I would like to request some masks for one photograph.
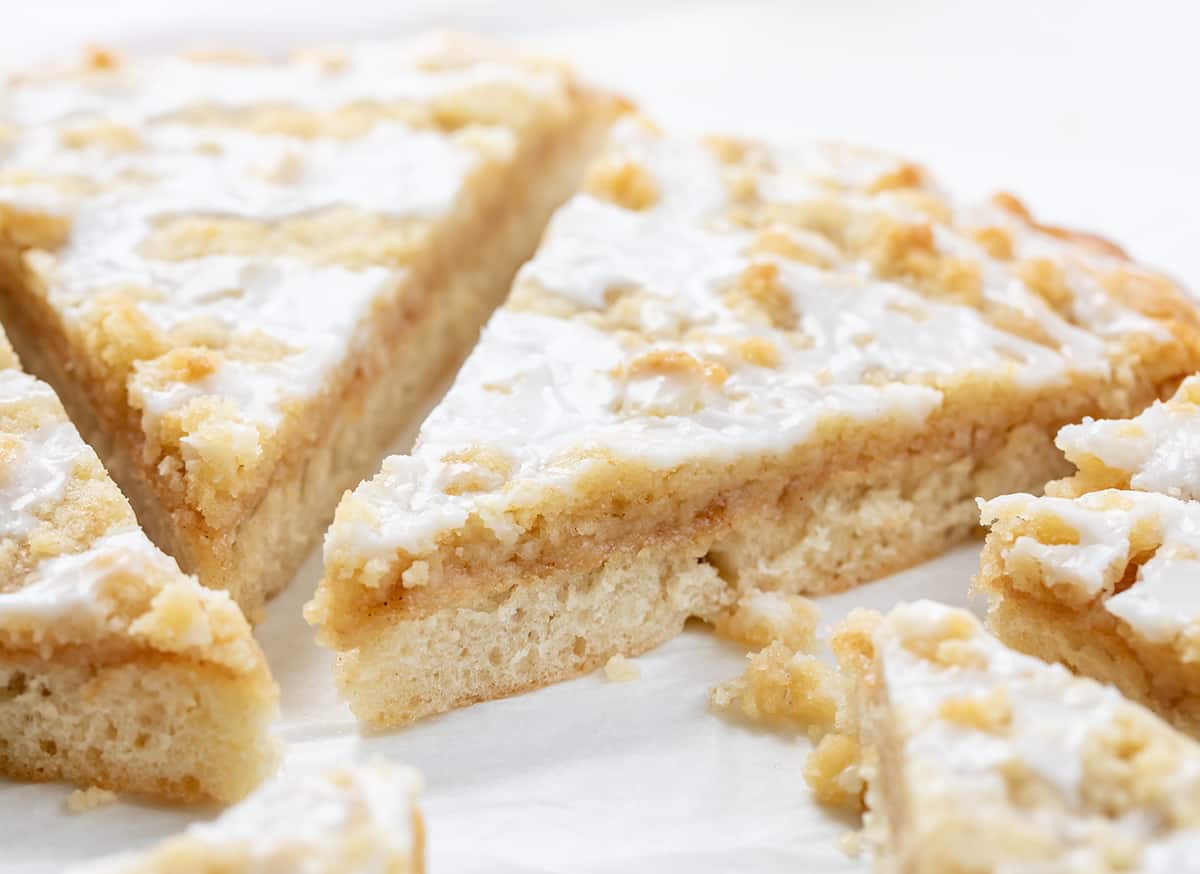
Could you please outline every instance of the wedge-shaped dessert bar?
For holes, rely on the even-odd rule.
[[[1042,658],[1060,661],[1078,672],[1111,683],[1189,732],[1200,737],[1200,501],[1200,377],[1186,380],[1171,401],[1156,404],[1131,420],[1091,421],[1062,429],[1057,442],[1080,472],[1046,487],[1051,496],[1009,495],[983,503],[983,520],[991,525],[976,584],[990,598],[989,625],[1006,643]]]
[[[412,769],[377,762],[316,775],[279,778],[210,823],[197,825],[145,852],[128,854],[71,869],[71,874],[264,874],[271,872],[305,874],[421,874],[424,870],[424,831],[417,800],[422,780]]]
[[[426,422],[411,455],[388,458],[380,474],[343,500],[325,544],[326,576],[308,615],[339,654],[337,677],[360,718],[387,724],[561,679],[603,664],[613,653],[636,654],[675,635],[689,615],[712,619],[751,588],[819,593],[841,589],[922,561],[976,526],[975,496],[1036,487],[1066,471],[1052,438],[1062,425],[1099,412],[1138,411],[1200,363],[1196,310],[1169,281],[1129,262],[1109,244],[1037,224],[1011,196],[970,208],[951,202],[913,165],[871,152],[839,147],[778,148],[747,141],[675,141],[629,118],[587,175],[584,190],[561,209],[445,399]]]
[[[985,632],[971,614],[927,601],[897,607],[888,615],[854,613],[832,641],[853,686],[850,724],[861,750],[868,805],[863,831],[874,848],[877,871],[931,874],[1058,874],[1138,871],[1177,874],[1200,871],[1200,746],[1112,688],[1008,649]]]
[[[50,381],[133,503],[150,537],[207,585],[228,589],[253,618],[263,600],[286,582],[323,531],[343,490],[369,474],[383,450],[477,337],[479,326],[505,294],[516,268],[531,252],[552,209],[574,189],[585,158],[619,104],[583,88],[564,69],[465,38],[441,37],[309,54],[278,63],[226,57],[123,60],[98,54],[87,67],[18,78],[0,94],[0,313],[25,364]]]
[[[245,618],[227,593],[211,591],[180,572],[175,562],[154,547],[137,525],[132,510],[69,420],[50,387],[22,371],[0,332],[0,775],[32,780],[60,780],[180,800],[237,800],[255,786],[273,767],[276,749],[266,730],[276,711],[278,692]]]

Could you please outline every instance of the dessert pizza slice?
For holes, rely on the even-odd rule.
[[[1200,870],[1200,746],[1112,688],[1011,650],[986,633],[970,613],[927,601],[898,606],[888,616],[858,612],[836,633],[833,642],[853,693],[847,724],[859,746],[867,787],[864,829],[880,871],[931,874],[1070,874],[1074,872],[1194,872]]]
[[[586,176],[585,189],[561,209],[444,400],[425,423],[412,454],[388,458],[379,474],[343,500],[325,543],[325,579],[308,614],[338,653],[338,678],[358,716],[380,725],[562,679],[603,664],[613,653],[636,654],[673,636],[690,614],[712,620],[751,589],[820,593],[842,589],[926,559],[975,528],[975,496],[1040,486],[1066,471],[1052,440],[1059,427],[1090,414],[1136,413],[1200,363],[1197,311],[1177,288],[1094,238],[1040,226],[1010,197],[965,207],[944,196],[918,167],[887,156],[846,147],[780,147],[728,140],[680,141],[628,118]]]
[[[1048,485],[1046,498],[1016,493],[983,503],[983,521],[991,525],[975,586],[990,597],[989,625],[1007,644],[1045,659],[1060,661],[1080,673],[1108,682],[1200,737],[1200,460],[1200,378],[1189,378],[1169,401],[1153,405],[1133,420],[1089,421],[1062,429],[1057,443],[1080,469],[1074,476]]]
[[[369,473],[379,455],[476,339],[479,326],[506,292],[515,269],[531,252],[552,209],[574,189],[584,158],[620,104],[581,86],[566,69],[465,38],[435,37],[409,43],[307,53],[279,63],[227,56],[126,60],[99,54],[86,67],[31,75],[11,82],[0,96],[0,313],[25,364],[52,383],[133,504],[151,537],[207,585],[228,589],[253,618],[264,599],[284,584],[327,525],[340,493]]]
[[[32,780],[60,780],[180,800],[238,800],[273,768],[276,747],[265,731],[276,710],[278,691],[241,612],[226,593],[209,590],[181,573],[175,562],[154,547],[137,525],[132,510],[69,420],[50,387],[22,371],[0,332],[0,775]]]
[[[316,775],[283,777],[266,786],[212,822],[195,826],[147,851],[125,855],[70,869],[70,874],[250,874],[254,872],[296,872],[319,874],[420,874],[424,871],[424,826],[416,801],[422,779],[411,769],[377,762]]]

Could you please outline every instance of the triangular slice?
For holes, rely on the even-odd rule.
[[[780,147],[725,140],[694,142],[663,137],[632,118],[620,125],[607,152],[590,170],[584,190],[560,210],[446,398],[425,423],[412,455],[388,458],[380,474],[343,501],[326,541],[326,579],[309,614],[339,653],[339,681],[359,716],[373,723],[393,722],[560,679],[663,642],[692,614],[710,619],[750,588],[821,593],[841,589],[926,559],[975,528],[974,496],[1039,486],[1065,470],[1052,438],[1061,425],[1101,411],[1137,411],[1200,364],[1197,310],[1169,280],[1134,265],[1108,244],[1037,224],[1011,196],[972,208],[951,202],[918,167],[887,156],[845,147]]]
[[[237,800],[255,786],[275,764],[275,745],[266,731],[277,710],[278,691],[243,614],[226,593],[209,590],[180,572],[176,563],[153,546],[137,525],[129,505],[68,419],[51,388],[22,371],[0,332],[0,775],[32,780],[62,780],[178,800]]]
[[[340,494],[370,472],[387,446],[466,351],[537,240],[552,209],[574,189],[584,160],[621,104],[581,86],[565,68],[463,37],[440,37],[303,54],[273,62],[228,55],[129,60],[99,53],[85,67],[20,77],[0,92],[0,313],[26,366],[52,383],[133,504],[152,539],[209,586],[228,589],[253,619],[264,599],[287,581],[327,525]]]
[[[983,521],[991,525],[976,585],[990,597],[989,627],[1008,644],[1044,659],[1061,661],[1076,671],[1112,684],[1196,736],[1200,736],[1200,500],[1200,378],[1189,378],[1169,401],[1152,406],[1132,420],[1089,421],[1062,429],[1057,443],[1080,469],[1074,476],[1048,485],[1048,498],[1016,493],[983,503]]]
[[[970,613],[927,601],[898,606],[887,617],[857,612],[834,636],[833,644],[854,688],[849,724],[857,734],[867,786],[866,835],[874,846],[879,870],[930,874],[1042,874],[1200,871],[1200,746],[1113,689],[1009,649],[986,633]]]
[[[266,874],[270,872],[305,874],[421,874],[424,870],[424,827],[416,801],[422,780],[414,770],[380,761],[313,775],[284,777],[268,785],[211,823],[199,824],[145,852],[127,854],[70,869],[70,874]]]

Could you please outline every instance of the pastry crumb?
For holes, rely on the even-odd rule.
[[[714,629],[721,636],[760,649],[779,641],[792,651],[810,651],[813,646],[820,613],[813,602],[803,596],[756,590],[741,597],[731,611],[717,618]]]
[[[636,663],[620,654],[616,654],[609,659],[604,667],[604,672],[607,679],[612,682],[626,682],[639,679],[641,675],[640,667]]]
[[[835,842],[835,846],[848,857],[852,859],[858,859],[862,850],[862,835],[861,831],[855,830],[849,830],[839,835]]]
[[[64,803],[65,809],[72,814],[84,813],[116,802],[118,796],[115,792],[96,786],[91,786],[85,789],[76,789],[67,796]]]
[[[793,720],[808,728],[811,735],[818,736],[831,729],[838,711],[839,690],[835,673],[831,667],[813,656],[793,651],[778,641],[749,657],[749,665],[740,677],[717,686],[710,691],[710,707],[718,711],[738,710],[751,721],[764,722],[780,719]]]

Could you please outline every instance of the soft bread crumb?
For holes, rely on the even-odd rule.
[[[75,814],[88,812],[94,809],[112,804],[117,801],[117,793],[93,785],[85,789],[76,789],[67,796],[64,802],[65,809],[69,812]]]
[[[641,675],[640,667],[634,662],[617,653],[611,657],[604,666],[604,672],[608,680],[612,682],[626,682],[639,679]]]

